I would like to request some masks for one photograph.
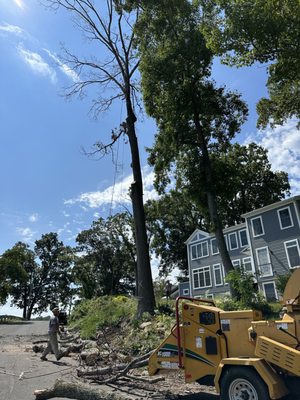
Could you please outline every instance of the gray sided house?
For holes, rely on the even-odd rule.
[[[278,275],[285,275],[295,268],[300,267],[300,196],[296,196],[253,211],[243,215],[245,222],[241,224],[226,228],[223,231],[230,256],[234,267],[243,265],[245,270],[255,276],[260,292],[270,301],[278,298],[275,282]],[[228,285],[224,279],[224,270],[215,235],[196,229],[186,242],[188,255],[189,275],[189,295],[200,298],[202,297],[211,298],[228,293]],[[187,281],[179,285],[179,294],[187,293]]]

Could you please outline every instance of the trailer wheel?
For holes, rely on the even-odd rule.
[[[226,371],[221,381],[221,393],[220,400],[270,400],[268,389],[266,385],[256,372],[252,369],[247,367],[231,367]]]

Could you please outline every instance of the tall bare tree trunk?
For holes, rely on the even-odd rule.
[[[138,298],[138,305],[137,316],[140,317],[145,311],[153,314],[155,306],[155,302],[152,277],[149,252],[149,247],[148,243],[145,219],[145,214],[143,200],[143,186],[138,145],[135,129],[136,116],[133,111],[130,99],[127,99],[126,106],[127,104],[127,134],[129,139],[131,152],[133,175],[134,181],[131,186],[131,194],[135,231],[135,236],[137,256],[137,289],[136,294]]]

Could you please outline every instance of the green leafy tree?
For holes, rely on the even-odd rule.
[[[124,294],[132,293],[134,288],[136,267],[136,254],[134,242],[132,220],[131,216],[127,213],[121,213],[110,217],[106,220],[101,218],[93,223],[91,228],[83,231],[77,236],[76,240],[78,244],[77,251],[79,253],[74,270],[77,283],[81,286],[81,294],[83,298],[90,299],[95,296],[105,295]]]
[[[276,279],[276,287],[281,296],[283,296],[286,285],[292,274],[292,273],[289,272],[289,273],[282,275],[277,276]]]
[[[1,279],[0,300],[2,304],[6,303],[9,295],[13,296],[13,303],[17,302],[21,309],[23,307],[23,318],[26,318],[27,305],[30,293],[29,292],[28,280],[32,271],[36,266],[34,259],[34,254],[25,243],[18,242],[10,249],[6,250],[0,258],[0,275]]]
[[[209,46],[215,54],[221,55],[224,63],[237,66],[250,66],[257,62],[265,64],[268,72],[267,86],[269,93],[269,98],[262,98],[257,105],[257,109],[259,116],[258,125],[265,128],[268,123],[275,124],[281,124],[293,116],[300,117],[300,71],[299,67],[300,57],[300,4],[298,0],[275,1],[271,0],[255,0],[250,2],[246,0],[201,0],[197,2],[203,7],[204,21],[202,28]]]
[[[192,233],[197,228],[206,230],[208,227],[198,206],[182,191],[171,190],[170,192],[163,195],[157,200],[151,200],[146,203],[145,207],[147,218],[147,224],[151,239],[150,244],[151,249],[159,259],[159,270],[161,276],[166,276],[177,267],[185,277],[188,275],[188,267],[187,254],[185,242]]]
[[[74,84],[67,92],[68,97],[76,95],[83,96],[90,87],[98,88],[97,96],[93,102],[92,110],[96,116],[100,113],[108,110],[113,103],[120,101],[124,103],[126,118],[117,128],[112,130],[111,137],[104,143],[99,141],[92,152],[103,156],[111,152],[115,143],[122,137],[127,137],[130,148],[133,182],[130,187],[134,222],[137,260],[137,284],[138,306],[137,315],[141,316],[144,312],[154,313],[155,302],[151,270],[143,200],[143,185],[137,136],[136,132],[137,110],[139,106],[138,89],[139,85],[137,73],[139,60],[135,44],[136,39],[135,32],[132,28],[139,17],[139,9],[125,6],[125,1],[117,0],[108,0],[104,2],[96,2],[89,0],[45,0],[48,4],[56,10],[60,8],[69,12],[74,19],[76,24],[86,38],[87,42],[97,46],[94,53],[86,57],[73,54],[70,50],[66,50],[62,61],[73,70],[78,78]]]
[[[212,54],[208,49],[199,28],[201,18],[196,7],[186,0],[146,1],[139,28],[139,47],[141,55],[140,67],[144,100],[148,114],[155,118],[159,129],[149,159],[155,169],[157,189],[162,192],[170,180],[170,175],[175,176],[178,188],[185,190],[206,213],[205,217],[209,218],[211,229],[216,235],[226,273],[233,268],[227,251],[217,207],[217,194],[215,188],[215,180],[211,160],[211,153],[224,151],[240,128],[247,115],[247,108],[238,95],[216,87],[213,81],[209,80],[212,58]]]
[[[20,242],[16,243],[13,247],[5,252],[0,259],[0,272],[5,271],[4,291],[1,284],[1,291],[2,301],[6,301],[8,295],[11,295],[11,304],[23,310],[23,318],[30,320],[33,314],[39,314],[53,304],[65,303],[71,294],[73,254],[72,249],[63,245],[58,239],[56,233],[50,233],[42,236],[41,239],[36,241],[35,251],[32,251],[27,244]]]
[[[268,156],[268,151],[261,146],[251,142],[247,145],[241,145],[236,143],[228,147],[227,152],[212,154],[212,160],[213,168],[215,173],[218,196],[218,209],[224,226],[228,226],[243,222],[242,214],[257,209],[281,200],[290,194],[290,187],[287,173],[282,171],[272,171]]]
[[[39,313],[47,309],[47,307],[57,304],[68,304],[69,299],[73,292],[72,285],[72,270],[74,262],[73,248],[64,245],[62,241],[59,241],[57,233],[50,232],[50,233],[42,235],[41,239],[36,240],[34,251],[39,260],[37,268],[31,282],[32,290],[31,302],[28,310],[29,316],[34,309],[34,313]]]

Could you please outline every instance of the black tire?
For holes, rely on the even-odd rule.
[[[259,376],[255,370],[250,367],[240,367],[229,367],[225,372],[222,378],[221,383],[221,393],[220,400],[270,400],[268,389],[266,385],[263,381]]]

